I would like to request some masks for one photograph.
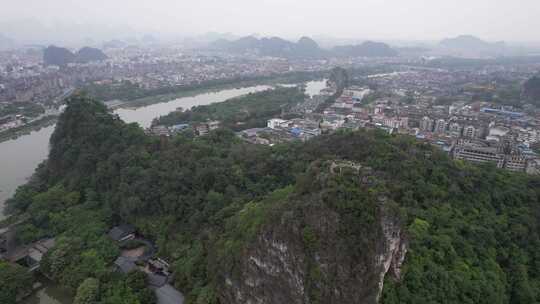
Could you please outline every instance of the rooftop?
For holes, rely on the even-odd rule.
[[[183,304],[184,302],[184,297],[182,293],[181,293],[172,286],[169,284],[167,284],[155,290],[155,291],[157,298],[157,304]]]
[[[136,265],[131,259],[121,256],[117,258],[114,263],[123,273],[128,273],[136,269],[137,266]]]
[[[109,237],[116,241],[118,241],[127,236],[133,233],[135,233],[135,229],[133,226],[125,224],[126,225],[122,225],[114,227],[108,232]]]

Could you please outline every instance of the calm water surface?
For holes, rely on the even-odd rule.
[[[39,280],[44,286],[29,297],[24,299],[21,304],[73,304],[73,298],[67,290],[61,288],[49,280],[43,277],[40,277]]]
[[[33,173],[35,169],[46,157],[48,153],[48,145],[49,139],[54,129],[54,126],[50,126],[37,131],[35,131],[28,135],[22,136],[14,140],[7,141],[0,143],[0,210],[3,210],[3,205],[6,199],[12,196],[19,185],[24,184],[29,176]],[[2,212],[0,212],[0,219],[3,217]]]

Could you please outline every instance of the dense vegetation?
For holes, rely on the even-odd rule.
[[[31,274],[24,268],[18,265],[9,264],[0,260],[0,303],[7,304],[12,304],[16,303],[18,296],[23,296],[32,291],[32,287],[33,279]]]
[[[493,88],[487,87],[474,87],[470,88],[466,87],[464,90],[471,94],[471,101],[474,102],[476,101],[489,102],[495,105],[511,106],[517,108],[522,108],[525,102],[521,95],[522,95],[522,85],[517,81],[498,81]],[[445,99],[451,101],[451,96]]]
[[[174,264],[176,286],[186,294],[188,303],[217,303],[222,265],[228,261],[217,257],[237,256],[265,226],[276,225],[271,216],[292,206],[300,212],[315,202],[334,205],[344,216],[342,236],[351,239],[351,246],[343,247],[354,255],[366,251],[364,240],[375,236],[360,233],[375,215],[371,212],[374,199],[382,193],[395,203],[410,240],[410,246],[401,281],[386,280],[382,303],[534,303],[540,301],[539,215],[540,179],[502,171],[490,166],[479,167],[451,160],[440,151],[406,136],[392,136],[376,131],[341,132],[318,137],[306,143],[291,143],[270,147],[247,144],[237,139],[231,131],[224,129],[217,130],[204,137],[192,138],[180,135],[165,142],[145,135],[136,125],[126,124],[108,113],[105,106],[84,96],[71,97],[51,140],[50,157],[8,203],[12,215],[29,218],[19,231],[21,242],[54,235],[58,237],[57,247],[45,257],[44,270],[64,285],[77,289],[77,301],[96,298],[98,287],[101,303],[149,303],[153,300],[130,284],[134,279],[116,274],[108,267],[118,250],[103,234],[114,224],[129,222],[158,244],[159,254]],[[372,168],[380,184],[362,191],[350,180],[336,180],[323,184],[314,184],[310,169],[323,160],[347,159]],[[306,251],[317,243],[316,235],[308,229],[303,232]],[[310,299],[318,298],[315,284],[308,291]]]
[[[190,110],[173,112],[158,119],[153,123],[163,125],[173,125],[183,123],[197,123],[204,122],[208,120],[215,120],[220,121],[222,125],[230,129],[237,130],[259,127],[265,127],[268,119],[280,116],[281,114],[295,105],[304,101],[306,97],[301,89],[294,87],[292,88],[278,88],[257,93],[253,93],[223,102],[200,106],[195,107]]]
[[[11,103],[3,104],[0,108],[0,118],[9,115],[17,115],[19,114],[28,117],[36,117],[45,112],[45,111],[42,105],[32,102],[19,102],[15,103]]]

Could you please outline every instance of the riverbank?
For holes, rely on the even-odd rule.
[[[192,97],[201,94],[210,93],[237,88],[243,88],[262,85],[271,86],[279,84],[295,84],[318,80],[323,78],[322,73],[309,73],[305,74],[295,74],[244,79],[231,80],[220,82],[211,82],[204,84],[182,87],[174,87],[157,90],[144,91],[137,94],[122,93],[125,89],[119,89],[115,86],[111,85],[104,85],[99,87],[94,85],[85,89],[91,96],[99,100],[109,100],[112,109],[131,107],[139,107],[146,106],[158,103],[168,102],[179,98]],[[96,92],[99,88],[101,91],[116,90],[121,92],[100,95]],[[134,95],[146,95],[138,98],[133,98]],[[132,90],[140,90],[137,87]]]
[[[143,107],[159,103],[164,103],[172,101],[181,98],[189,97],[193,97],[198,95],[218,92],[224,90],[236,88],[244,88],[259,85],[258,83],[248,82],[236,85],[229,84],[219,85],[207,88],[190,89],[188,90],[175,93],[152,96],[142,98],[128,101],[116,101],[116,105],[109,107],[114,110],[116,109],[127,108],[136,108]]]
[[[17,127],[1,132],[0,133],[0,143],[6,141],[10,140],[14,140],[22,136],[30,134],[32,132],[41,130],[41,129],[55,124],[59,116],[57,115],[51,115],[21,126]]]

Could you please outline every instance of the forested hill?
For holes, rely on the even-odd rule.
[[[27,242],[49,236],[57,236],[56,246],[42,261],[42,270],[82,298],[90,291],[96,303],[153,303],[154,299],[138,278],[113,273],[111,265],[119,250],[105,235],[109,228],[120,223],[130,223],[160,248],[157,255],[169,261],[174,272],[174,285],[186,294],[188,303],[376,303],[534,303],[540,301],[539,179],[496,169],[489,166],[479,167],[451,160],[440,151],[406,136],[392,136],[376,131],[341,132],[317,137],[309,142],[284,144],[271,147],[243,143],[230,130],[220,129],[202,137],[192,138],[182,135],[166,140],[147,136],[135,125],[126,124],[108,112],[104,105],[78,94],[70,99],[52,137],[50,159],[42,165],[28,184],[20,188],[8,203],[11,213],[25,222],[18,229],[18,241]]]
[[[51,45],[43,50],[43,60],[46,65],[56,65],[61,67],[66,66],[71,63],[87,63],[95,61],[102,61],[108,58],[100,49],[88,47],[84,47],[75,53],[72,52],[68,49]]]

